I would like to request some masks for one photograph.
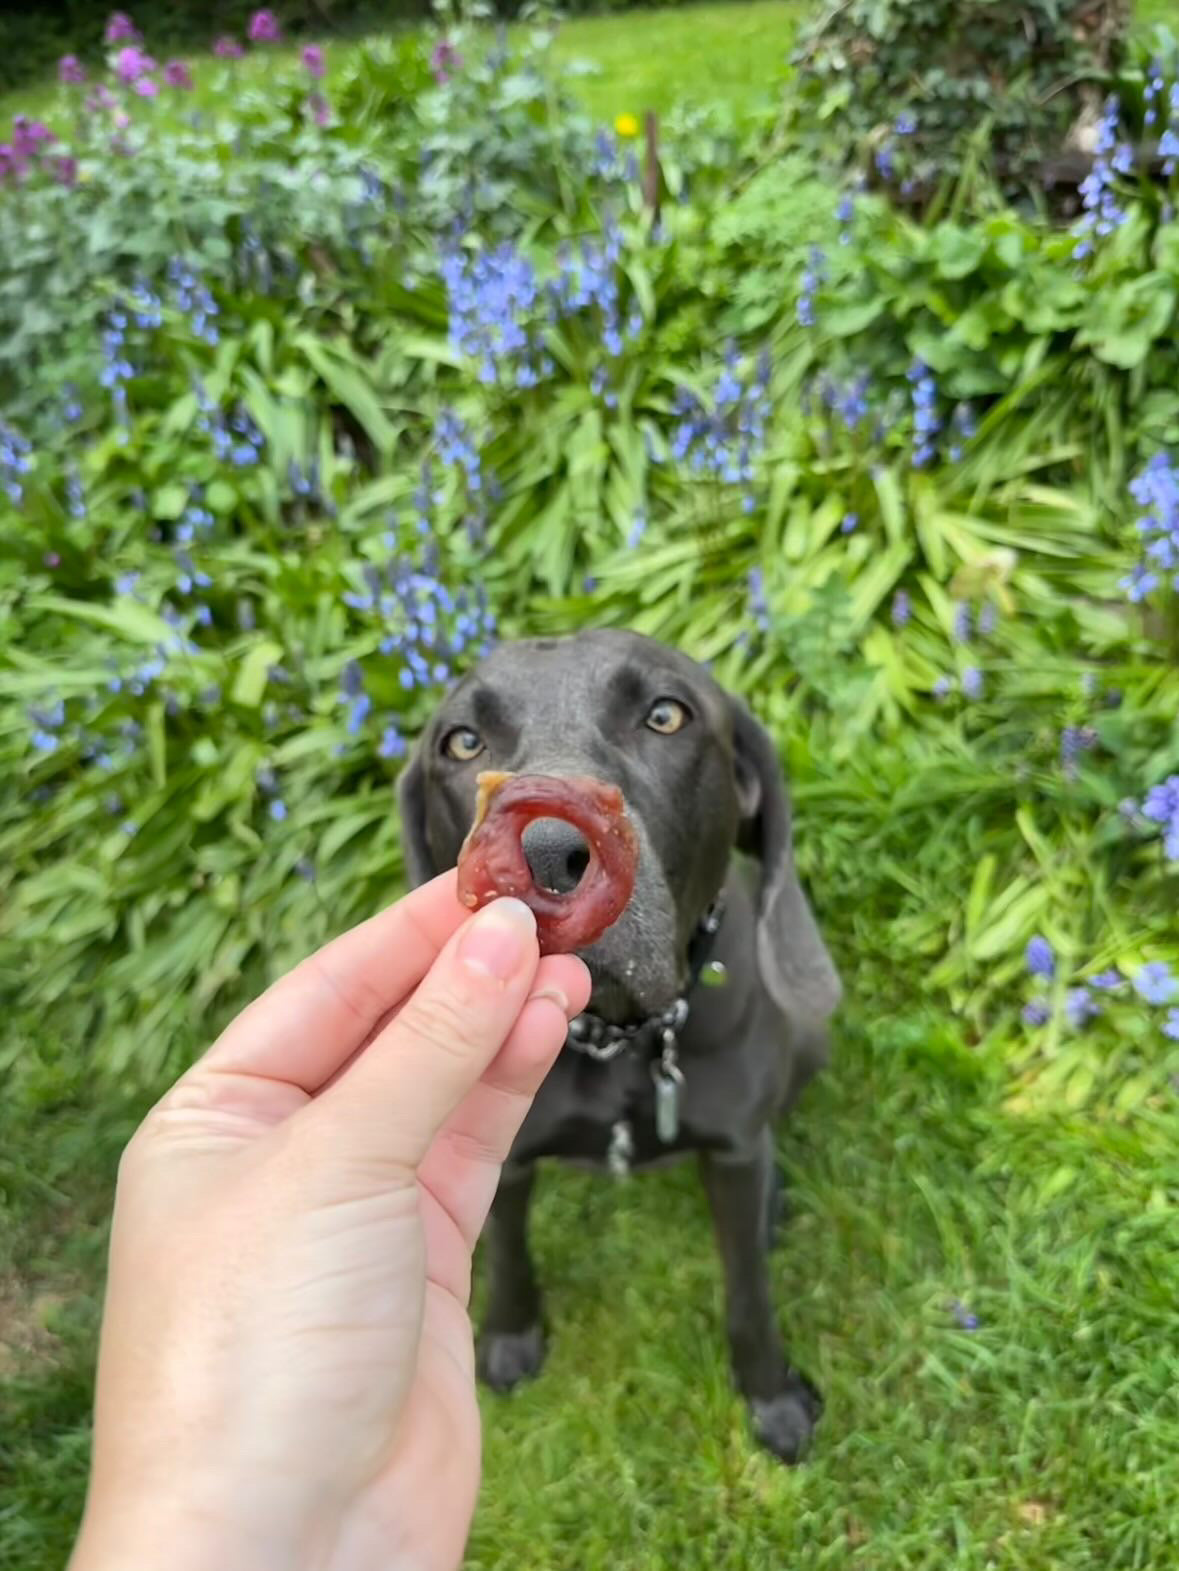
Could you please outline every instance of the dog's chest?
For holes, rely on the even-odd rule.
[[[713,1063],[681,1059],[676,1079],[670,1081],[657,1060],[640,1053],[625,1053],[609,1063],[598,1062],[566,1049],[546,1080],[516,1142],[512,1158],[523,1162],[551,1156],[576,1164],[622,1172],[651,1166],[689,1152],[728,1145],[728,1134],[717,1114]]]

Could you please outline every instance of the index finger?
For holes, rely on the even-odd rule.
[[[196,1069],[250,1075],[290,1084],[313,1096],[363,1044],[376,1025],[417,986],[449,939],[471,914],[458,902],[453,868],[327,944],[275,983],[237,1017],[197,1064]]]

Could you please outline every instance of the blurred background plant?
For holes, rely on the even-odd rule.
[[[752,698],[779,737],[803,811],[802,856],[839,947],[874,1001],[948,1003],[966,1049],[1001,1067],[1023,1095],[1129,1104],[1162,1091],[1177,1061],[1160,1015],[1126,984],[1081,1013],[1067,999],[1092,973],[1175,961],[1176,866],[1142,802],[1178,771],[1175,470],[1179,423],[1174,326],[1179,273],[1174,170],[1136,177],[1115,151],[1146,132],[1179,130],[1179,88],[1165,40],[1141,55],[1139,98],[1106,109],[1108,179],[1070,228],[991,199],[968,210],[959,186],[917,218],[790,151],[766,158],[766,128],[681,117],[663,132],[658,213],[645,204],[637,117],[600,128],[557,86],[551,17],[537,11],[509,38],[477,9],[351,49],[330,71],[317,44],[283,52],[282,22],[262,10],[197,69],[153,57],[130,17],[109,24],[109,72],[66,60],[52,114],[14,122],[0,210],[4,500],[0,975],[12,1019],[35,1022],[50,1008],[108,1069],[157,1075],[263,979],[395,889],[400,872],[390,781],[437,694],[492,637],[613,621],[683,644]],[[1023,953],[1036,932],[1061,956],[1046,1022],[1029,1024]]]

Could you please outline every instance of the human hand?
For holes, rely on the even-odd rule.
[[[72,1571],[324,1569],[328,1571],[432,1571],[459,1565],[477,1493],[481,1442],[468,1305],[471,1256],[513,1137],[590,989],[584,965],[571,955],[539,959],[533,917],[518,901],[497,901],[472,919],[457,902],[451,872],[311,956],[249,1007],[147,1117],[127,1148],[119,1173],[98,1373],[92,1481]]]

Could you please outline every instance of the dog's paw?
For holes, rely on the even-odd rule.
[[[750,1404],[755,1435],[759,1442],[785,1463],[794,1464],[801,1460],[808,1448],[823,1407],[821,1396],[808,1379],[791,1371],[786,1388],[772,1398],[752,1400]]]
[[[477,1358],[478,1372],[482,1380],[492,1389],[498,1392],[507,1392],[524,1380],[537,1376],[542,1366],[546,1351],[544,1334],[540,1325],[536,1325],[521,1333],[485,1332],[479,1340]]]

